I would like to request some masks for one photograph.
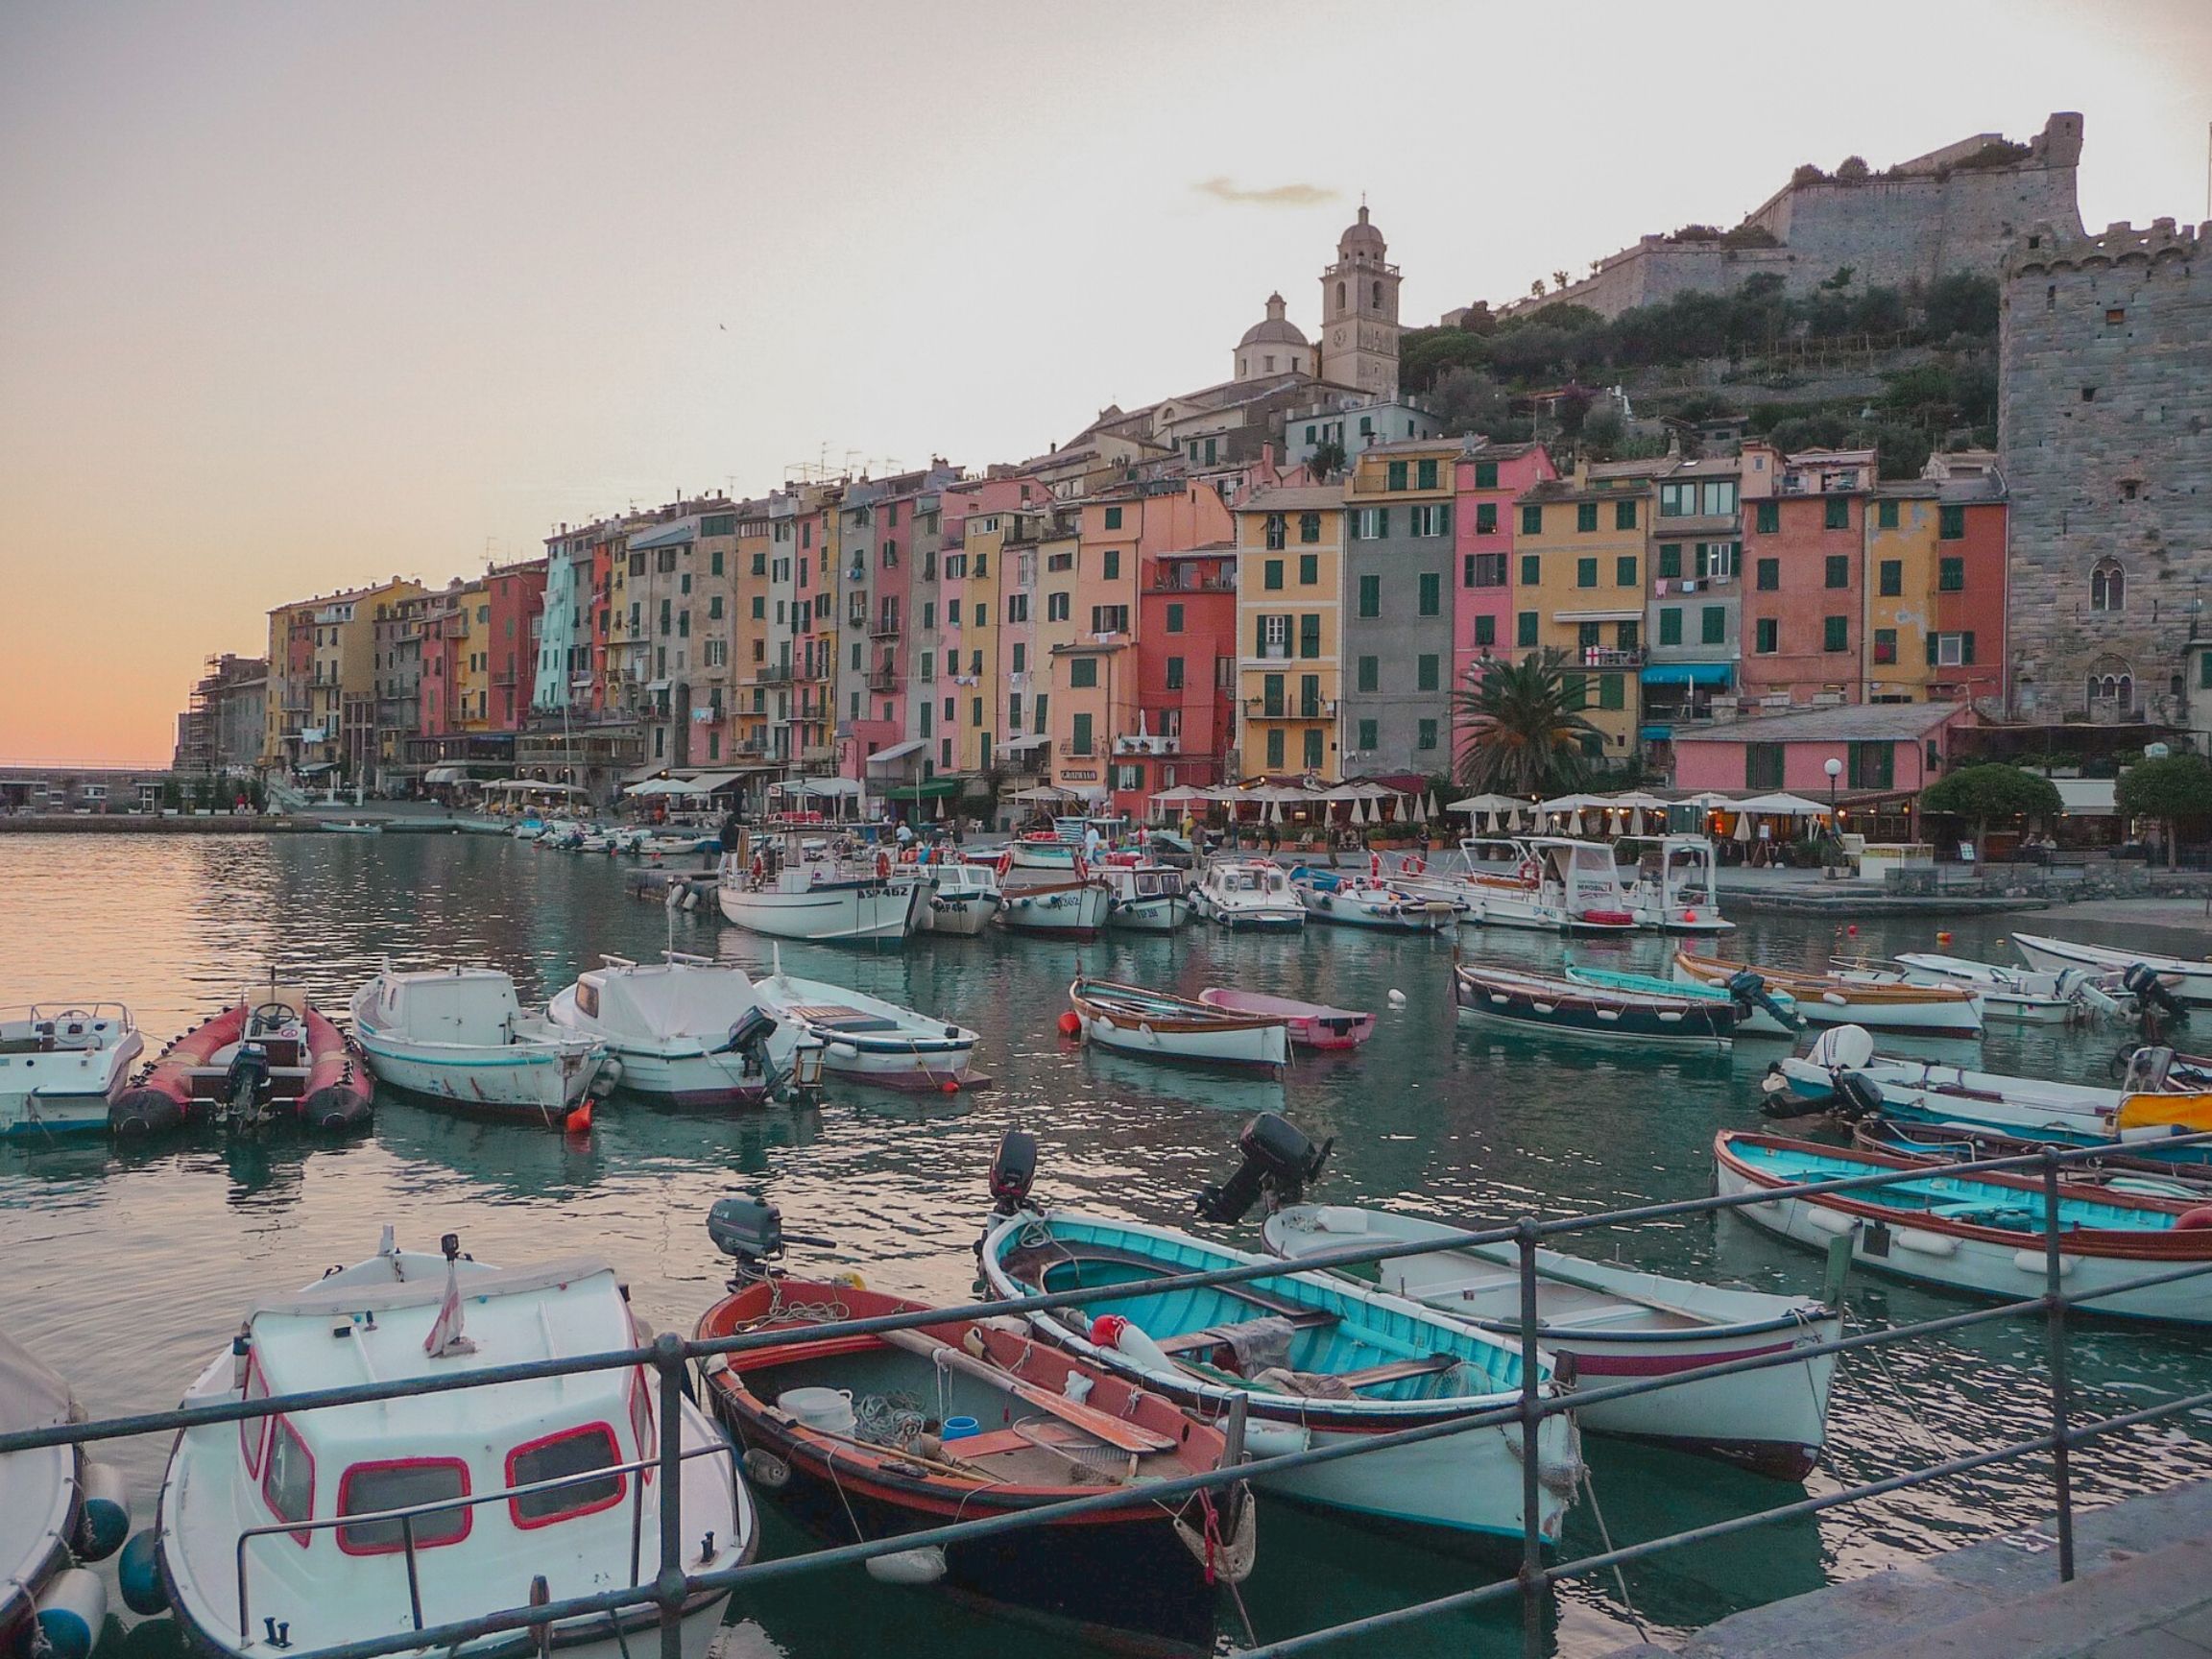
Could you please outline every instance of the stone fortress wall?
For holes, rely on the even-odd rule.
[[[1685,292],[1732,293],[1753,275],[1779,274],[1791,293],[1808,292],[1848,265],[1856,287],[1927,282],[1960,269],[1997,275],[2019,234],[2041,223],[2080,232],[2075,178],[2083,135],[2080,114],[2054,113],[2022,157],[1997,165],[1960,165],[2003,139],[1995,133],[1977,134],[1892,168],[1885,178],[1787,184],[1743,222],[1768,231],[1782,246],[1734,249],[1718,242],[1673,242],[1656,234],[1606,258],[1593,276],[1540,299],[1515,301],[1507,311],[1565,301],[1609,316]]]
[[[2212,692],[2199,687],[2189,641],[2212,627],[2202,610],[2212,573],[2212,224],[2191,228],[2161,218],[2145,231],[2124,224],[2088,237],[2065,223],[2036,225],[2017,239],[2004,286],[2000,344],[2002,469],[2009,496],[2013,712],[2029,720],[2147,718],[2202,729],[2212,725]],[[2129,698],[2091,694],[2120,680],[2129,682]],[[2106,572],[2105,609],[2096,604],[2099,566]],[[2112,572],[2124,579],[2120,603],[2110,605]]]

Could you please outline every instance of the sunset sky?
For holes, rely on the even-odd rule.
[[[2204,217],[2212,80],[2212,0],[1867,0],[1848,8],[1462,5],[1126,5],[68,4],[0,4],[0,760],[159,761],[204,654],[261,651],[272,603],[400,572],[432,581],[536,552],[551,525],[701,489],[764,492],[793,464],[986,463],[1035,454],[1114,400],[1129,405],[1227,377],[1230,347],[1278,286],[1310,330],[1320,271],[1363,190],[1404,273],[1403,316],[1415,324],[1690,221],[1733,223],[1804,161],[1889,163],[1985,129],[2026,138],[2056,108],[2085,113],[2084,221]]]

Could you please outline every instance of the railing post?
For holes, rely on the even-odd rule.
[[[1544,1638],[1542,1541],[1540,1527],[1542,1494],[1540,1456],[1540,1363],[1537,1334],[1539,1320],[1536,1273],[1537,1221],[1525,1215],[1515,1223],[1519,1277],[1522,1364],[1520,1397],[1522,1446],[1523,1559],[1519,1574],[1522,1605],[1524,1659],[1543,1659]]]
[[[2070,1375],[2066,1308],[2062,1300],[2063,1259],[2060,1244],[2059,1150],[2054,1145],[2046,1145],[2043,1151],[2044,1214],[2048,1367],[2050,1372],[2051,1425],[2059,1574],[2062,1583],[2073,1580],[2075,1573],[2070,1452],[2067,1437],[2070,1416]]]
[[[655,1589],[660,1605],[661,1659],[683,1659],[682,1620],[685,1598],[685,1576],[682,1566],[683,1514],[681,1483],[683,1421],[681,1386],[685,1359],[683,1339],[671,1331],[657,1335],[653,1347],[659,1375],[658,1447],[658,1477],[661,1482],[659,1525],[660,1536],[660,1568]]]

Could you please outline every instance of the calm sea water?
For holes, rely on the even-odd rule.
[[[1571,1214],[1709,1192],[1713,1133],[1756,1122],[1756,1078],[1779,1045],[1746,1043],[1732,1059],[1695,1061],[1556,1048],[1455,1022],[1447,992],[1451,943],[1316,928],[1298,938],[1232,938],[1211,931],[1082,947],[1001,938],[928,940],[881,955],[786,945],[788,966],[977,1026],[995,1091],[924,1101],[833,1083],[823,1105],[720,1119],[613,1104],[583,1142],[381,1100],[373,1132],[351,1142],[0,1147],[0,1320],[70,1377],[94,1415],[171,1406],[254,1297],[368,1255],[386,1222],[417,1249],[452,1230],[478,1258],[508,1262],[589,1250],[616,1262],[649,1321],[687,1332],[723,1285],[702,1220],[713,1197],[744,1188],[772,1196],[793,1231],[829,1235],[835,1251],[797,1254],[799,1268],[859,1267],[871,1284],[950,1302],[965,1297],[993,1144],[1015,1122],[1039,1134],[1043,1197],[1157,1221],[1182,1223],[1194,1189],[1226,1168],[1242,1117],[1276,1108],[1337,1145],[1318,1195],[1334,1202],[1403,1202],[1469,1221]],[[669,942],[665,911],[624,895],[619,866],[483,837],[0,837],[0,999],[126,998],[157,1046],[277,965],[333,1010],[379,965],[483,961],[514,973],[528,998],[550,996],[603,952],[646,956]],[[1552,1641],[1567,1657],[1672,1631],[2050,1512],[2046,1469],[2002,1468],[1655,1560],[1560,1594]],[[2040,1325],[1998,1325],[1845,1364],[1836,1390],[1829,1459],[1810,1487],[1828,1490],[2032,1432],[2042,1425]],[[1070,1046],[1054,1025],[1076,968],[1185,991],[1222,982],[1379,1010],[1379,1032],[1356,1056],[1301,1063],[1282,1085],[1182,1072]],[[1262,1638],[1276,1638],[1481,1583],[1486,1570],[1455,1556],[1271,1505],[1244,1599]],[[748,1654],[833,1659],[869,1651],[1058,1658],[1084,1650],[848,1573],[786,1583],[739,1605]],[[1688,1457],[1590,1441],[1597,1503],[1574,1510],[1570,1552],[1624,1542],[1791,1502],[1800,1491]],[[1663,1269],[1801,1293],[1818,1287],[1820,1262],[1729,1222],[1701,1217],[1577,1246]],[[2075,1367],[2091,1409],[2125,1409],[2212,1385],[2212,1337],[2104,1326],[2078,1334]],[[2212,1429],[2195,1426],[2116,1437],[2078,1467],[2079,1488],[2095,1503],[2212,1473]],[[1871,921],[1846,940],[1831,919],[1748,917],[1730,949],[1759,961],[1814,967],[1839,949],[1932,949],[1934,922]],[[1988,1070],[2100,1079],[2116,1036],[1997,1026],[1980,1050]],[[1434,1620],[1338,1652],[1393,1655],[1516,1652],[1517,1612]],[[2069,935],[2203,954],[2206,934],[2065,917],[2034,920]],[[762,966],[767,944],[709,916],[675,921],[676,946]],[[1908,1287],[1863,1279],[1853,1308],[1869,1321],[1926,1318],[1958,1305]],[[145,1439],[116,1449],[148,1516],[166,1444]],[[1576,945],[1581,960],[1658,968],[1666,948],[1647,940]],[[1958,952],[2005,959],[2002,920],[1950,922]],[[1498,933],[1469,947],[1533,963],[1557,961],[1557,940]],[[162,1651],[168,1621],[132,1631],[131,1647]],[[772,1524],[771,1551],[801,1546]]]

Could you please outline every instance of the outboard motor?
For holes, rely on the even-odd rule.
[[[756,1003],[744,1011],[732,1025],[725,1041],[713,1051],[717,1054],[734,1052],[745,1062],[745,1069],[770,1075],[772,1065],[766,1051],[766,1044],[778,1027],[777,1020]]]
[[[1036,1172],[1038,1152],[1036,1139],[1032,1133],[1017,1128],[1008,1130],[1002,1137],[990,1166],[989,1184],[995,1216],[1012,1216],[1026,1207]]]
[[[2134,963],[2123,972],[2122,986],[2137,998],[2138,1003],[2146,1012],[2154,1007],[2165,1020],[2185,1020],[2183,1008],[2155,972],[2143,963]]]
[[[2169,1086],[2170,1075],[2176,1056],[2172,1047],[2152,1045],[2136,1048],[2128,1057],[2122,1084],[2123,1094],[2155,1094],[2165,1092]]]
[[[234,1117],[245,1120],[256,1118],[270,1082],[271,1065],[267,1046],[259,1042],[242,1041],[237,1046],[224,1080],[222,1097],[226,1110]]]
[[[1765,1009],[1786,1030],[1800,1030],[1805,1022],[1802,1015],[1787,1009],[1766,991],[1764,977],[1749,969],[1733,974],[1724,983],[1724,988],[1733,1002],[1747,1015],[1754,1008]]]
[[[1835,1077],[1832,1114],[1842,1120],[1853,1122],[1881,1116],[1887,1104],[1880,1086],[1862,1072],[1847,1070]]]
[[[1225,1225],[1239,1221],[1264,1193],[1271,1209],[1300,1201],[1304,1184],[1316,1177],[1334,1143],[1334,1137],[1317,1147],[1283,1116],[1272,1112],[1259,1115],[1244,1125],[1237,1140],[1243,1162],[1226,1182],[1202,1188],[1194,1211],[1201,1219]]]
[[[758,1197],[733,1195],[717,1200],[709,1209],[707,1231],[719,1251],[736,1262],[732,1286],[734,1289],[744,1279],[764,1277],[770,1272],[769,1262],[781,1255],[788,1243],[824,1248],[830,1247],[829,1240],[783,1233],[780,1209]]]

